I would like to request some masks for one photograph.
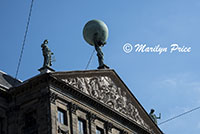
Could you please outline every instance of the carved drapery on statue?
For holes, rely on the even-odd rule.
[[[48,48],[47,43],[48,45],[48,40],[44,40],[43,44],[41,45],[44,58],[43,68],[44,67],[48,67],[52,66],[52,58],[53,52],[50,52],[52,51]]]
[[[136,108],[131,102],[127,96],[126,92],[124,91],[119,87],[117,87],[110,77],[106,76],[100,76],[98,77],[79,77],[63,79],[62,80],[76,88],[89,95],[95,98],[112,108],[121,113],[127,117],[132,119],[133,120],[138,124],[141,125],[146,128],[149,129],[149,127],[144,121],[141,117],[138,110]]]
[[[56,71],[55,70],[51,68],[52,64],[52,62],[56,61],[55,60],[55,57],[52,57],[53,53],[49,48],[47,45],[48,44],[48,40],[44,40],[43,44],[41,46],[44,59],[44,61],[43,66],[39,69],[37,70],[40,71],[41,74],[52,72]]]

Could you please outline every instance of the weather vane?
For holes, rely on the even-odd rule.
[[[85,26],[84,27],[83,32],[83,36],[86,42],[95,47],[95,49],[97,53],[99,65],[98,69],[106,69],[110,68],[108,66],[104,64],[104,56],[102,51],[101,48],[102,47],[106,44],[106,41],[108,37],[108,29],[106,25],[103,21],[99,20],[92,20],[88,22],[87,22]]]

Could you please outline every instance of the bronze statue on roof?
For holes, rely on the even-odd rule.
[[[154,121],[155,124],[157,124],[157,119],[161,119],[161,113],[159,113],[159,117],[158,117],[154,114],[155,110],[153,109],[152,108],[149,114],[150,118]]]
[[[86,42],[95,47],[95,49],[97,53],[99,65],[98,69],[108,69],[109,67],[105,64],[104,63],[104,57],[103,53],[101,49],[106,43],[106,41],[108,37],[108,29],[106,25],[103,21],[99,20],[92,20],[88,22],[87,23],[84,27],[83,32],[83,36]]]
[[[48,47],[47,44],[48,44],[48,40],[44,40],[43,44],[41,45],[44,58],[44,59],[43,67],[48,67],[52,66],[52,57],[53,53],[51,51]]]

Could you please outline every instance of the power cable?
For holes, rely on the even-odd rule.
[[[86,71],[91,61],[95,51],[94,49],[91,55],[85,69]]]
[[[158,124],[159,125],[163,124],[175,119],[184,115],[190,113],[199,109],[200,109],[200,105],[199,107],[197,107],[185,112],[176,116],[164,121]]]
[[[27,35],[30,22],[32,10],[33,6],[34,0],[31,1],[30,9],[27,22],[26,28],[24,36],[24,39],[22,44],[22,48],[20,54],[19,60],[18,63],[15,77],[15,81],[14,85],[15,87],[17,77],[18,75],[21,62],[23,53],[26,40]]]

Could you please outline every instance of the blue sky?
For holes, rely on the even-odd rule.
[[[43,59],[40,45],[45,38],[49,40],[49,48],[55,53],[56,60],[51,67],[58,71],[84,70],[91,54],[94,48],[86,43],[83,38],[82,33],[83,28],[87,21],[94,19],[99,19],[104,21],[107,25],[109,29],[109,37],[106,45],[103,49],[106,64],[116,71],[132,92],[148,112],[153,108],[156,110],[156,114],[162,113],[162,119],[157,122],[161,122],[196,107],[200,106],[200,65],[199,61],[200,55],[200,37],[200,0],[170,0],[166,1],[158,0],[153,0],[149,1],[143,0],[138,1],[134,0],[119,1],[109,0],[94,1],[90,0],[79,1],[61,0],[35,0],[28,34],[18,77],[19,79],[25,80],[40,73],[36,70],[42,66]],[[0,56],[1,60],[0,65],[0,69],[14,77],[21,49],[26,24],[31,0],[23,0],[17,1],[7,0],[0,0]],[[199,119],[200,109],[191,113],[166,123],[159,126],[165,134],[199,134],[200,130],[200,121]],[[133,45],[138,44],[145,44],[152,47],[159,45],[168,48],[168,52],[160,54],[156,53],[138,53],[134,51],[128,54],[123,51],[123,45],[128,42]],[[174,43],[183,46],[191,47],[191,53],[169,52],[170,45]],[[98,65],[96,54],[94,55],[88,69],[96,69]]]

